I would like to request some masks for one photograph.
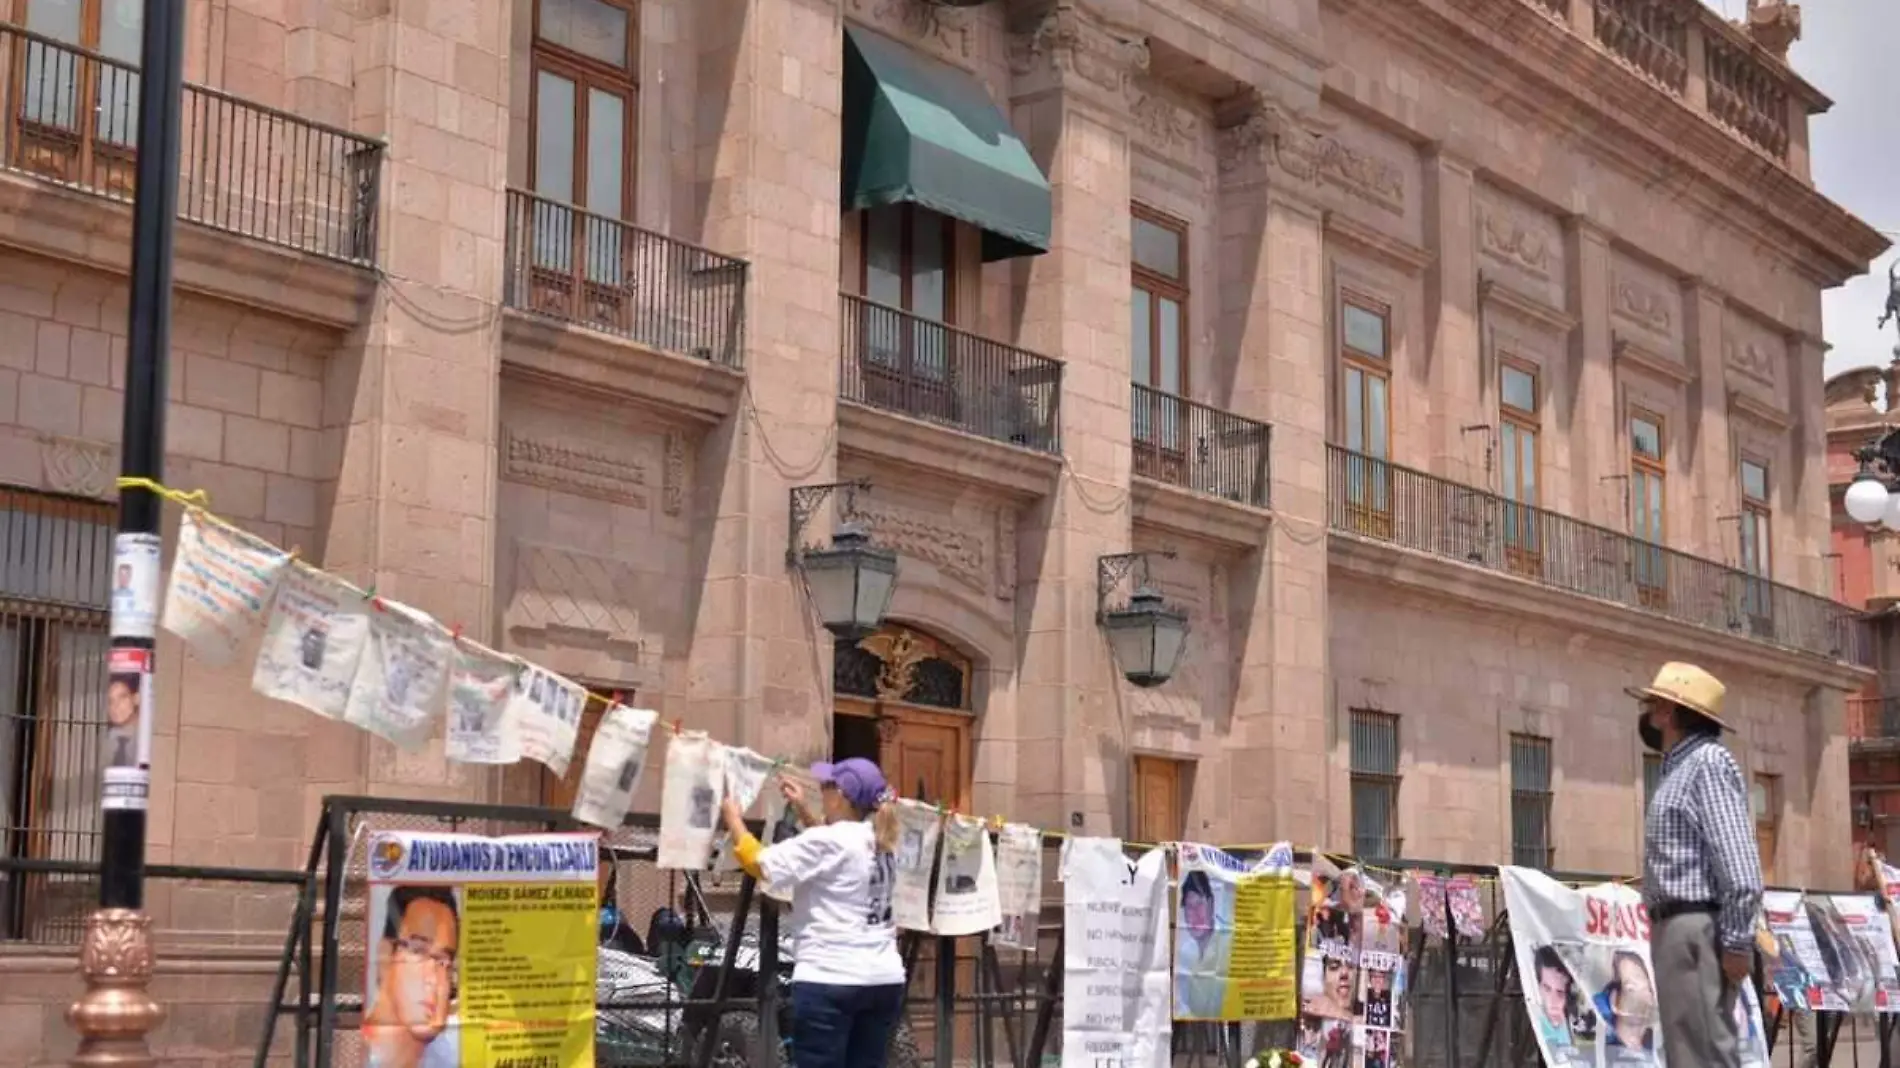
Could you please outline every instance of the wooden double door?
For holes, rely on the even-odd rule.
[[[965,813],[970,811],[971,750],[973,717],[967,713],[930,710],[911,706],[841,697],[837,700],[833,725],[833,759],[864,757],[877,762],[897,796],[938,803]]]

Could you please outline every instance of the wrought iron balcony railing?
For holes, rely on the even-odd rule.
[[[1873,741],[1900,742],[1900,698],[1851,696],[1847,698],[1846,711],[1848,737],[1852,742]]]
[[[1060,451],[1059,412],[1062,366],[1060,362],[850,294],[841,294],[842,329],[840,395],[845,400],[952,427],[989,439],[1048,453]]]
[[[383,147],[378,142],[208,88],[187,84],[183,90],[178,213],[185,220],[271,244],[346,262],[369,265],[376,257],[375,224]],[[133,199],[140,77],[137,67],[9,24],[0,23],[0,167],[115,200]]]
[[[1334,531],[1402,546],[1712,630],[1736,634],[1801,653],[1864,666],[1871,665],[1872,646],[1862,614],[1850,606],[1729,567],[1474,488],[1329,445],[1328,468],[1329,525]]]
[[[1132,384],[1132,423],[1133,469],[1137,475],[1257,507],[1269,506],[1269,472],[1271,426],[1138,384]]]
[[[744,308],[749,268],[746,262],[632,224],[518,190],[507,193],[506,305],[623,337],[651,347],[735,368],[742,366]]]

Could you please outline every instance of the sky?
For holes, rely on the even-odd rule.
[[[1790,59],[1796,71],[1835,101],[1831,110],[1810,120],[1812,167],[1818,189],[1900,245],[1900,149],[1900,69],[1891,65],[1900,55],[1890,28],[1896,0],[1806,0],[1801,6],[1804,36],[1794,45]],[[1883,333],[1875,327],[1888,295],[1888,269],[1897,254],[1891,251],[1874,264],[1869,274],[1824,294],[1824,336],[1833,345],[1826,364],[1829,375],[1854,367],[1889,362],[1900,336],[1891,322]],[[1704,0],[1705,4],[1733,19],[1743,16],[1746,0]]]

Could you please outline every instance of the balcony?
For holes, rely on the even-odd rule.
[[[655,350],[734,369],[743,366],[745,296],[749,270],[744,261],[615,219],[519,190],[507,192],[506,306],[520,312],[609,334]]]
[[[1269,452],[1271,429],[1268,425],[1138,384],[1132,384],[1132,426],[1133,474],[1145,478],[1257,508],[1269,507]]]
[[[1334,532],[1423,553],[1681,623],[1747,639],[1811,657],[1862,667],[1872,665],[1872,646],[1860,612],[1838,602],[1549,511],[1512,502],[1494,494],[1329,445],[1328,452],[1328,522]]]
[[[1688,104],[1740,139],[1786,164],[1791,136],[1791,100],[1813,93],[1781,63],[1766,58],[1756,41],[1786,31],[1778,13],[1761,12],[1763,26],[1754,33],[1735,26],[1697,0],[1520,0],[1593,40],[1598,47],[1663,92]]]
[[[189,83],[183,88],[178,215],[183,220],[269,245],[352,265],[372,265],[376,254],[375,226],[382,148],[378,142]],[[0,22],[0,169],[100,198],[128,203],[133,200],[140,77],[136,67]],[[20,213],[40,211],[39,205],[22,205]]]
[[[1846,703],[1847,734],[1851,743],[1878,743],[1891,748],[1900,743],[1900,699],[1889,697],[1850,696]]]
[[[984,439],[1051,456],[1060,453],[1059,411],[1062,365],[1057,361],[850,294],[841,294],[840,397],[845,401],[960,431]]]

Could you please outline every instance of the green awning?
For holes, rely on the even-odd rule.
[[[999,109],[975,77],[876,33],[856,27],[846,27],[843,133],[843,202],[848,211],[909,202],[974,225],[984,231],[983,258],[988,261],[1047,252],[1052,227],[1052,194],[1047,180]]]

